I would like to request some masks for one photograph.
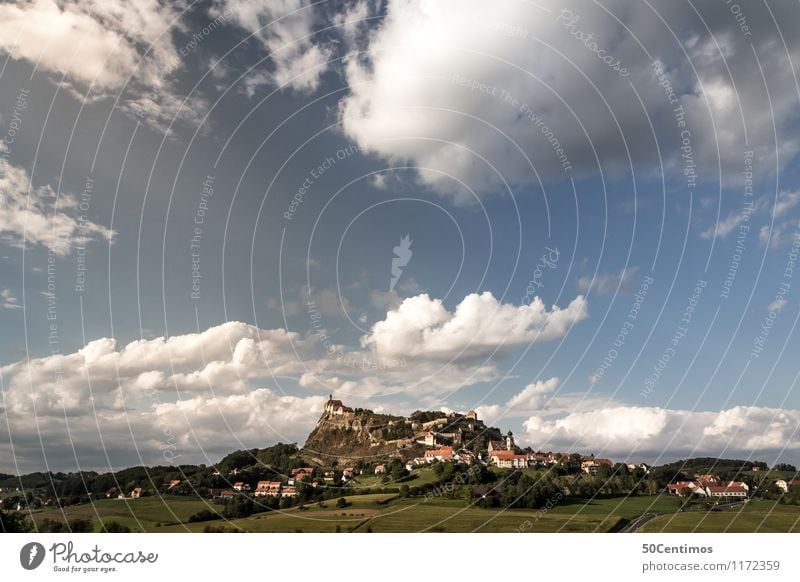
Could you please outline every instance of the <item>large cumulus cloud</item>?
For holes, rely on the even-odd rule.
[[[392,162],[418,164],[420,179],[437,190],[465,201],[468,195],[448,174],[484,192],[503,189],[503,179],[513,184],[537,184],[538,179],[626,168],[630,158],[640,171],[659,171],[658,154],[679,178],[684,167],[681,159],[682,131],[688,129],[694,164],[703,169],[701,180],[740,174],[742,152],[748,142],[759,160],[780,154],[779,163],[786,163],[798,150],[797,136],[783,131],[778,146],[773,137],[773,123],[781,130],[796,117],[796,87],[789,71],[800,56],[796,27],[786,26],[788,4],[771,7],[788,48],[776,39],[776,25],[769,10],[744,7],[748,31],[743,31],[732,13],[717,2],[647,4],[611,1],[602,5],[585,2],[549,3],[497,2],[490,5],[478,0],[447,0],[432,2],[389,1],[381,27],[370,36],[365,52],[349,59],[346,71],[351,93],[342,101],[340,110],[344,131],[370,151]],[[676,109],[681,108],[686,127],[680,127]]]

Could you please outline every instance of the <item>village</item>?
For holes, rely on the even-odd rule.
[[[0,480],[0,509],[36,521],[41,531],[63,531],[66,515],[97,507],[117,515],[157,514],[169,522],[173,509],[164,513],[164,506],[194,507],[184,517],[187,523],[249,519],[272,512],[338,511],[339,518],[352,515],[351,505],[375,512],[385,504],[422,503],[419,520],[424,518],[425,509],[446,501],[445,507],[467,508],[477,521],[482,512],[538,510],[557,506],[607,504],[610,513],[628,507],[632,517],[643,511],[686,512],[730,511],[739,506],[781,504],[788,508],[800,505],[800,475],[792,465],[767,466],[764,462],[696,458],[655,466],[627,459],[619,460],[571,451],[542,451],[517,445],[513,433],[485,425],[474,409],[465,413],[420,411],[404,418],[350,407],[330,395],[315,429],[304,446],[279,443],[268,448],[233,451],[213,466],[134,467],[113,473],[35,474]],[[633,520],[617,516],[613,522],[594,526],[609,532],[625,527]],[[68,523],[72,531],[88,527],[86,519]],[[220,526],[207,523],[202,531],[218,531]],[[146,527],[157,527],[156,519]]]
[[[427,422],[410,422],[415,437],[395,440],[398,450],[389,461],[359,462],[350,466],[298,466],[272,480],[243,481],[238,479],[240,470],[234,469],[227,477],[231,486],[224,488],[208,488],[210,499],[229,500],[239,495],[283,500],[285,506],[297,498],[301,487],[339,491],[366,484],[397,485],[413,477],[413,472],[439,464],[462,465],[468,467],[478,466],[494,470],[538,470],[557,469],[563,473],[583,474],[588,478],[608,479],[622,471],[643,481],[651,471],[646,463],[616,463],[610,459],[568,452],[543,452],[517,447],[511,430],[502,438],[488,440],[484,448],[478,451],[465,440],[465,435],[488,430],[475,411],[471,410],[464,414],[450,412]],[[754,492],[746,481],[738,480],[724,480],[718,474],[695,474],[692,478],[668,483],[660,492],[680,497],[730,502],[750,499]],[[346,419],[351,426],[356,411],[331,395],[324,407],[323,418]],[[799,479],[776,479],[771,482],[771,489],[785,493],[800,486]],[[391,471],[403,457],[402,451],[411,450],[411,444],[424,448],[423,454],[405,460],[402,474]],[[178,479],[165,484],[164,492],[181,493],[185,488]],[[143,494],[142,488],[134,488],[127,497],[134,500]],[[378,483],[366,480],[369,475],[382,478]],[[759,471],[761,467],[753,465],[752,471]],[[124,494],[118,493],[118,498],[126,498]]]

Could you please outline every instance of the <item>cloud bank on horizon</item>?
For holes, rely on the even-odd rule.
[[[315,423],[323,401],[321,396],[288,396],[282,384],[320,392],[334,392],[353,403],[372,406],[376,397],[395,395],[411,398],[494,380],[500,375],[492,356],[500,351],[564,337],[570,326],[586,316],[584,300],[579,296],[564,311],[554,307],[549,311],[538,301],[521,309],[497,302],[490,293],[465,297],[452,315],[425,294],[405,300],[361,340],[366,350],[348,350],[346,346],[326,343],[326,332],[302,334],[281,329],[264,330],[246,323],[228,322],[197,333],[133,341],[119,348],[113,338],[96,339],[75,353],[50,355],[0,366],[0,375],[4,380],[2,416],[11,429],[0,441],[14,447],[16,463],[40,462],[42,454],[64,461],[61,452],[74,443],[90,442],[102,429],[103,446],[111,458],[126,457],[132,448],[148,458],[158,457],[159,435],[169,430],[170,442],[180,435],[179,446],[188,458],[205,462],[213,461],[213,455],[237,446],[254,446],[267,440],[302,441]],[[406,366],[361,366],[360,362],[383,362],[387,357]],[[430,353],[420,350],[416,336],[425,335],[431,343]],[[94,448],[89,460],[80,461],[95,466],[102,461]],[[499,325],[519,329],[517,336],[500,333]],[[105,428],[128,426],[134,435],[124,429],[109,435]]]

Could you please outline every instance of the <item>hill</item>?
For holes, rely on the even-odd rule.
[[[695,474],[712,473],[718,474],[727,478],[733,479],[745,472],[751,471],[754,467],[759,471],[767,471],[768,467],[766,463],[759,461],[750,461],[709,457],[697,457],[684,460],[680,460],[657,467],[656,470],[669,478],[676,480],[682,480]]]
[[[467,415],[453,413],[418,411],[407,417],[377,413],[367,409],[353,409],[330,397],[317,423],[309,435],[301,451],[304,458],[319,466],[331,466],[334,461],[341,465],[355,464],[392,457],[407,459],[424,454],[426,435],[436,431],[436,443],[428,439],[427,445],[456,445],[462,448],[478,451],[484,449],[489,440],[499,440],[503,438],[500,429],[487,426],[473,414]]]

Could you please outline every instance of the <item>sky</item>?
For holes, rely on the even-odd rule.
[[[737,4],[733,0],[678,2],[471,0],[404,1],[212,0],[24,0],[0,5],[0,472],[120,468],[137,464],[213,463],[231,450],[306,440],[330,394],[349,405],[405,415],[417,410],[478,411],[479,418],[513,432],[519,445],[655,463],[706,455],[800,463],[800,396],[797,361],[800,276],[800,177],[797,169],[800,42],[797,5],[773,1]]]

